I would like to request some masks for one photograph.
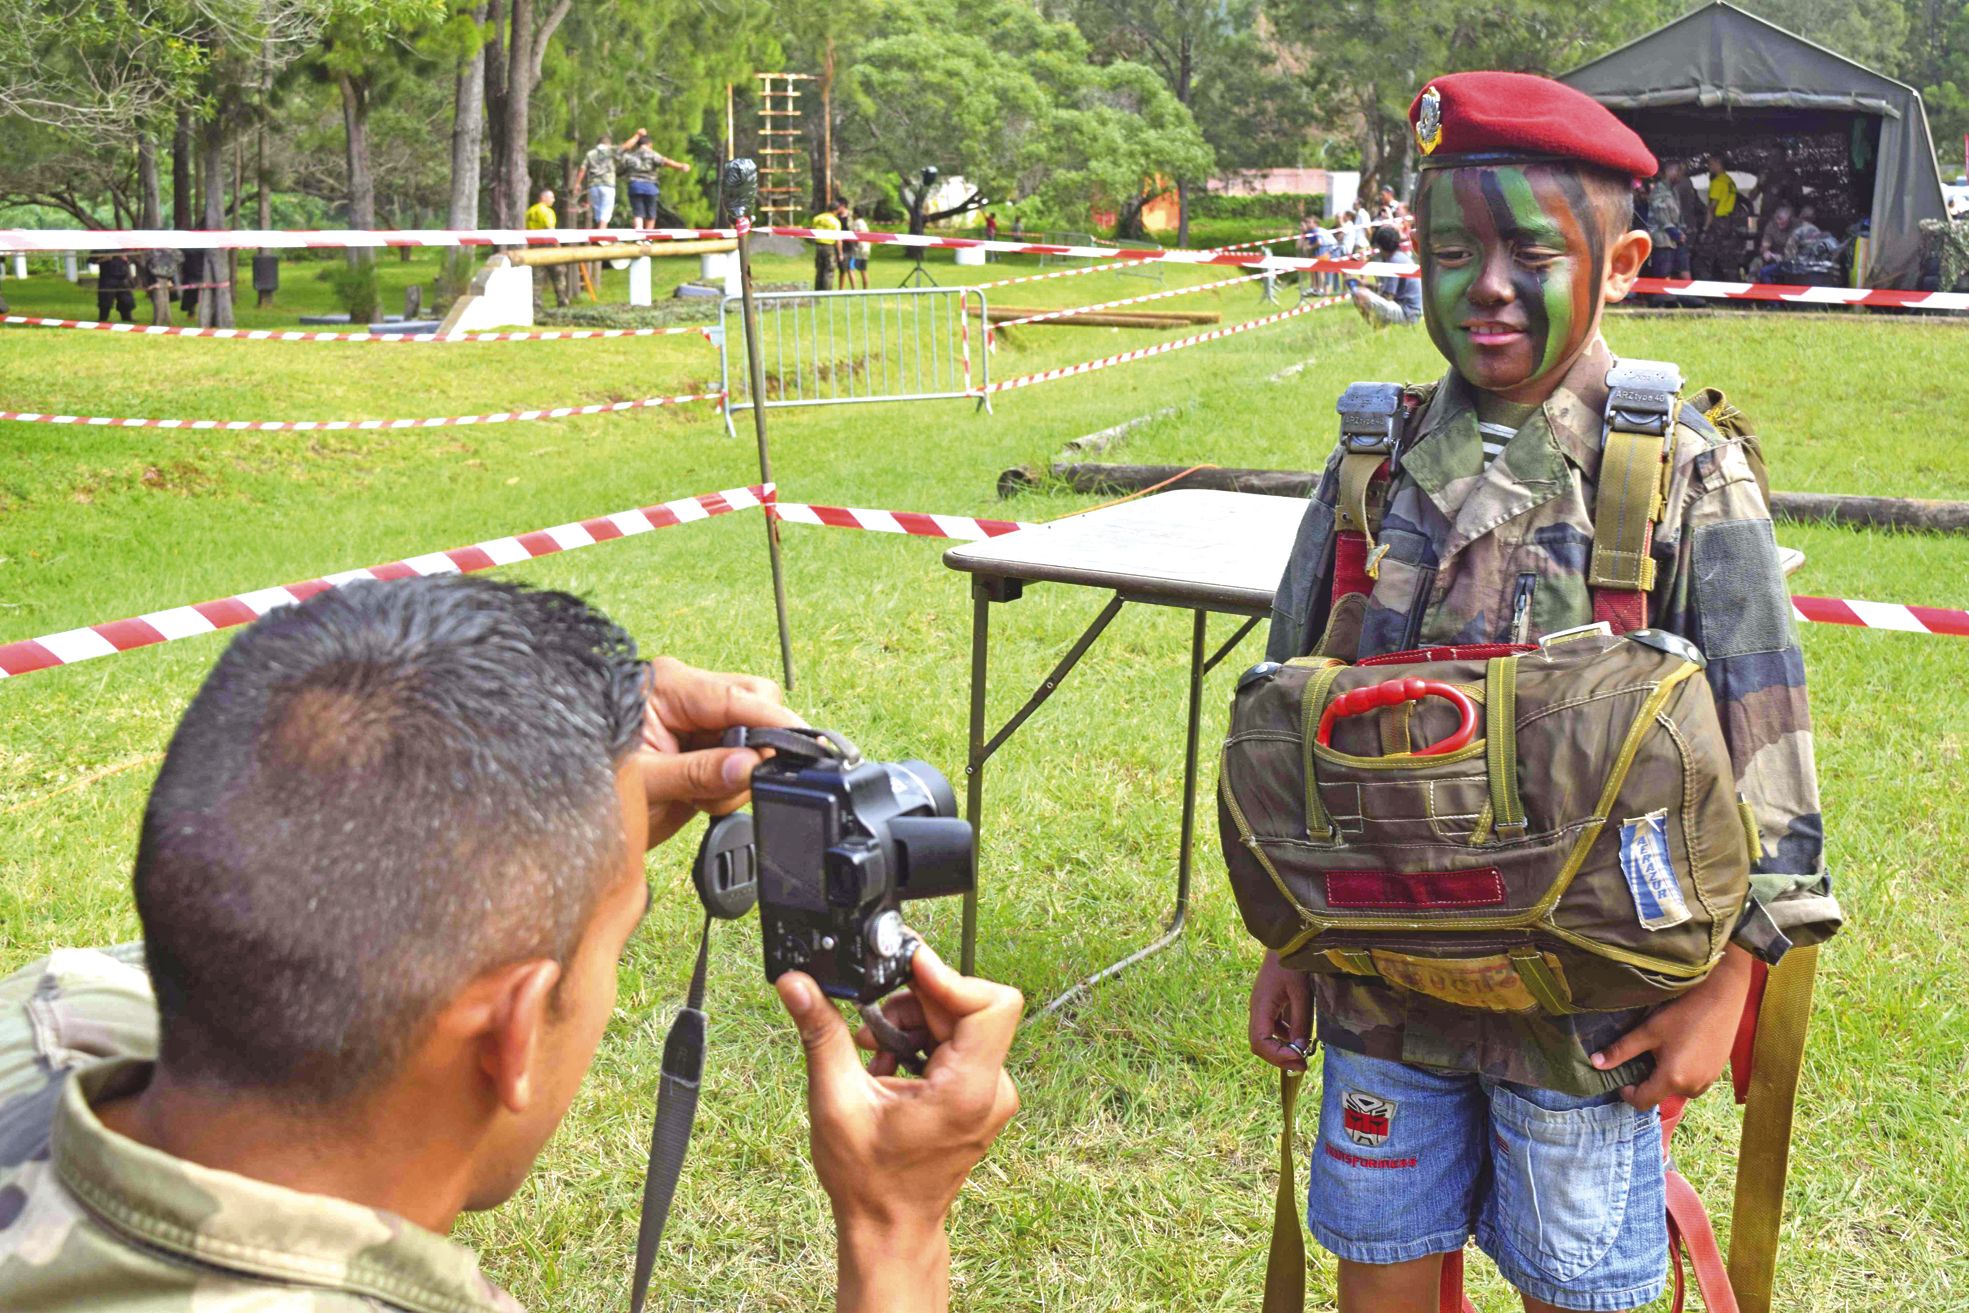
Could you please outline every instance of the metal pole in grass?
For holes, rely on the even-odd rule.
[[[764,401],[765,395],[749,254],[750,211],[754,208],[757,189],[757,168],[749,158],[729,159],[721,171],[720,187],[727,216],[735,229],[740,275],[743,324],[761,483],[772,484]],[[794,671],[777,520],[768,506],[765,518],[785,689],[794,687]]]

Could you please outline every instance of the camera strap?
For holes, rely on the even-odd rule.
[[[709,937],[713,917],[707,913],[685,1004],[675,1018],[665,1040],[652,1138],[645,1178],[631,1296],[631,1313],[642,1313],[655,1258],[688,1149],[698,1103],[704,1066],[707,1015],[703,1008],[707,974]]]

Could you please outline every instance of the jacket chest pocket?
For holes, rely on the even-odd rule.
[[[1387,550],[1378,565],[1378,573],[1363,620],[1360,652],[1367,654],[1406,650],[1416,646],[1433,596],[1437,572],[1423,542],[1414,535],[1395,533],[1383,538]]]

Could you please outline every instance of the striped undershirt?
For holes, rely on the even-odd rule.
[[[1479,421],[1478,426],[1486,468],[1500,454],[1515,434],[1516,429],[1507,424],[1485,422]]]

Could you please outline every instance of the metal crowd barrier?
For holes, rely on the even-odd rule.
[[[765,408],[975,397],[988,410],[989,354],[984,350],[987,297],[976,288],[919,288],[755,293],[760,347],[766,382]],[[733,360],[732,344],[743,344],[742,301],[736,296],[722,300],[719,342],[726,428],[735,437],[732,415],[755,404],[743,356]],[[978,351],[971,351],[971,319],[978,324]]]

